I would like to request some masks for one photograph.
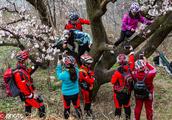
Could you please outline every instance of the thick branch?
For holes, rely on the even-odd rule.
[[[38,10],[40,17],[41,20],[43,24],[50,26],[51,26],[50,21],[48,19],[48,11],[45,3],[44,0],[25,0],[28,2],[32,5],[33,5],[34,8]]]

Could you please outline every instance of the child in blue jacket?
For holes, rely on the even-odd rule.
[[[59,80],[62,80],[62,91],[64,107],[64,118],[67,119],[69,118],[70,110],[70,103],[72,102],[74,106],[76,112],[79,118],[81,117],[80,101],[79,92],[79,81],[78,83],[79,75],[79,70],[75,65],[75,59],[71,56],[67,56],[63,58],[63,61],[62,61],[65,67],[65,68],[63,71],[62,68],[61,60],[59,60],[56,70],[56,73]]]
[[[64,39],[63,46],[64,49],[67,48],[67,44],[68,45],[72,46],[72,50],[74,53],[75,47],[74,41],[75,42],[78,44],[78,48],[77,53],[78,51],[77,57],[77,61],[80,65],[81,64],[80,57],[82,55],[87,51],[88,53],[90,50],[90,48],[92,44],[92,39],[90,35],[88,33],[77,30],[73,30],[74,29],[70,30],[64,30],[64,31],[63,35],[65,40]]]

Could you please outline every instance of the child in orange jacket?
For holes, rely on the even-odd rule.
[[[89,55],[87,54],[85,54],[81,56],[81,60],[82,64],[80,68],[79,76],[79,80],[81,89],[81,91],[84,101],[84,109],[87,115],[90,116],[91,116],[92,112],[91,108],[92,96],[92,92],[94,81],[94,72],[90,69],[91,67],[92,61],[93,63],[93,58]]]

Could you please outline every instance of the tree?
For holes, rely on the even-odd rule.
[[[102,16],[106,13],[107,9],[107,4],[111,2],[115,2],[115,0],[86,0],[87,11],[89,18],[91,21],[91,27],[93,38],[94,39],[93,46],[91,52],[92,56],[94,56],[95,63],[94,64],[95,73],[96,79],[95,92],[94,96],[95,95],[102,84],[109,82],[114,71],[115,70],[111,69],[112,65],[116,62],[116,56],[120,53],[122,52],[127,54],[129,52],[124,50],[123,46],[127,44],[133,45],[134,49],[135,49],[142,43],[146,41],[146,43],[136,55],[138,55],[140,51],[145,51],[146,57],[149,57],[156,49],[162,42],[166,37],[172,30],[172,21],[169,19],[172,19],[172,13],[171,11],[164,15],[163,14],[158,17],[154,22],[153,24],[147,27],[139,34],[132,38],[129,42],[125,42],[121,44],[114,49],[113,49],[111,45],[109,45],[109,41],[102,22]],[[108,50],[113,50],[114,52],[113,54]],[[163,33],[163,34],[160,33],[164,32]]]
[[[109,82],[114,71],[111,67],[115,64],[117,55],[122,52],[128,55],[128,51],[125,51],[123,47],[124,45],[128,44],[132,45],[134,49],[138,48],[143,43],[145,43],[136,54],[136,57],[143,50],[148,58],[163,41],[166,37],[172,30],[172,12],[168,10],[171,8],[169,3],[160,0],[156,0],[151,6],[157,5],[161,5],[159,2],[166,5],[166,8],[158,7],[158,16],[154,16],[155,18],[154,23],[144,29],[139,33],[135,35],[127,41],[122,43],[114,49],[110,40],[108,40],[106,32],[102,20],[102,16],[107,12],[107,6],[110,2],[115,3],[116,0],[86,0],[86,5],[88,16],[91,22],[91,29],[93,37],[93,45],[90,53],[94,58],[94,66],[96,80],[94,89],[95,95],[99,89],[102,84]],[[45,0],[27,0],[38,12],[42,23],[40,23],[37,17],[31,16],[28,12],[22,11],[18,11],[18,10],[14,3],[9,2],[12,7],[13,5],[13,9],[8,9],[10,8],[4,7],[0,8],[0,10],[3,10],[7,12],[11,12],[19,16],[19,18],[1,25],[0,26],[0,35],[4,40],[0,42],[0,46],[13,46],[18,47],[21,49],[27,49],[29,48],[34,50],[34,57],[30,59],[35,63],[41,65],[47,66],[50,60],[54,60],[53,56],[59,51],[53,49],[52,46],[54,38],[55,37],[53,33],[54,29],[57,29],[57,22],[56,18],[57,14],[56,14],[55,1],[53,0],[43,1]],[[64,6],[62,8],[66,10],[65,6],[70,4],[70,2],[61,0],[56,2],[61,2]],[[154,6],[147,9],[154,9]],[[151,12],[151,15],[154,15],[153,12]],[[113,50],[113,53],[109,52]]]

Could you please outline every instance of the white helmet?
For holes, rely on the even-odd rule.
[[[144,71],[146,68],[146,64],[144,60],[140,59],[136,61],[135,64],[135,69],[139,71]]]
[[[130,11],[135,12],[139,12],[140,11],[140,7],[138,3],[137,2],[133,2],[135,3],[132,3],[130,7]]]
[[[83,54],[80,59],[81,59],[82,64],[92,64],[93,63],[93,59],[90,55],[86,54]]]

